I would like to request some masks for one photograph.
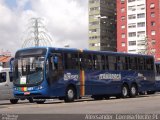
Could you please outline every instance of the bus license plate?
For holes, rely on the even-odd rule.
[[[24,95],[30,95],[30,92],[24,92]]]

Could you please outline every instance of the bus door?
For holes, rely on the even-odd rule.
[[[0,98],[1,100],[10,99],[11,95],[10,94],[10,90],[9,77],[7,73],[8,72],[1,72],[0,75]]]
[[[63,58],[61,53],[53,53],[53,55],[52,53],[48,59],[48,61],[47,70],[48,68],[47,73],[47,77],[50,85],[51,84],[55,82],[60,79],[63,75],[63,61],[62,63],[63,59],[61,58]]]
[[[80,90],[81,96],[88,95],[90,95],[91,94],[93,89],[92,88],[93,83],[94,85],[93,81],[89,78],[92,76],[93,68],[93,66],[92,55],[87,53],[84,53],[79,55],[80,61]]]

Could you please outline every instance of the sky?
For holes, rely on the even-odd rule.
[[[43,18],[45,21],[45,25],[48,32],[51,36],[53,42],[52,46],[55,47],[63,47],[67,44],[69,44],[71,48],[87,49],[88,47],[88,0],[0,0],[0,51],[5,50],[3,51],[9,50],[13,55],[19,48],[20,50],[24,41],[25,32],[28,26],[29,19],[34,18]]]

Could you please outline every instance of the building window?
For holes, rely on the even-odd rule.
[[[91,40],[100,39],[100,37],[98,36],[92,36],[88,38]]]
[[[137,22],[137,27],[145,27],[145,22],[139,22],[138,24]]]
[[[136,32],[129,32],[129,37],[135,37],[136,36]]]
[[[136,15],[134,14],[132,15],[128,15],[128,19],[135,19],[136,17]]]
[[[145,13],[139,13],[141,14],[137,14],[137,18],[145,18]]]
[[[137,5],[137,10],[144,10],[145,8],[145,4],[139,4],[141,5]]]
[[[129,53],[135,53],[137,51],[135,50],[129,50]]]
[[[128,28],[135,28],[136,27],[136,23],[130,23],[129,25],[128,23]]]
[[[125,8],[121,8],[121,13],[124,13],[125,12]]]
[[[151,52],[154,54],[156,51],[156,49],[151,49]]]
[[[156,35],[156,31],[152,30],[151,33],[151,35]]]
[[[100,7],[93,7],[89,9],[91,11],[95,11],[100,10]]]
[[[135,46],[136,45],[136,41],[129,41],[129,46]]]
[[[89,25],[91,26],[95,25],[99,25],[99,21],[93,21],[95,22],[90,22]]]
[[[124,4],[125,0],[121,0],[121,4]]]
[[[136,6],[135,5],[133,6],[128,6],[128,10],[131,11],[135,11],[136,10]]]
[[[151,3],[150,6],[151,9],[154,9],[155,8],[155,4],[153,3]]]
[[[143,40],[138,40],[137,43],[138,46],[141,46],[146,44],[146,41],[143,37]]]
[[[151,12],[151,17],[155,17],[155,13],[153,12]]]
[[[154,45],[156,44],[156,41],[153,39],[152,38],[151,44]]]
[[[95,47],[96,45],[96,47],[100,46],[100,43],[90,43],[90,46]]]
[[[151,26],[155,26],[156,23],[153,21],[151,21]]]
[[[126,46],[125,42],[123,42],[121,43],[122,47],[125,47]]]
[[[94,33],[99,32],[99,29],[91,29],[90,28],[89,33]]]
[[[89,3],[91,4],[98,3],[100,1],[98,0],[90,0]]]
[[[125,34],[123,32],[121,35],[121,38],[125,38]]]
[[[125,25],[123,25],[122,24],[121,29],[125,29]]]
[[[134,0],[128,0],[128,3],[136,1]]]
[[[125,20],[125,16],[122,16],[121,19],[121,21],[124,21]]]
[[[138,37],[144,37],[145,35],[145,31],[138,31],[137,36]]]

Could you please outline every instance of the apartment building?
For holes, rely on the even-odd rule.
[[[160,61],[160,46],[159,48],[160,40],[160,0],[117,0],[117,51],[120,52],[136,53],[143,54],[147,54],[154,55],[156,59],[156,61]]]
[[[109,51],[117,51],[116,48],[117,48],[116,43],[117,43],[116,40],[117,40],[116,35],[116,0],[89,0],[89,40],[88,45],[89,43],[89,49],[92,50]]]

